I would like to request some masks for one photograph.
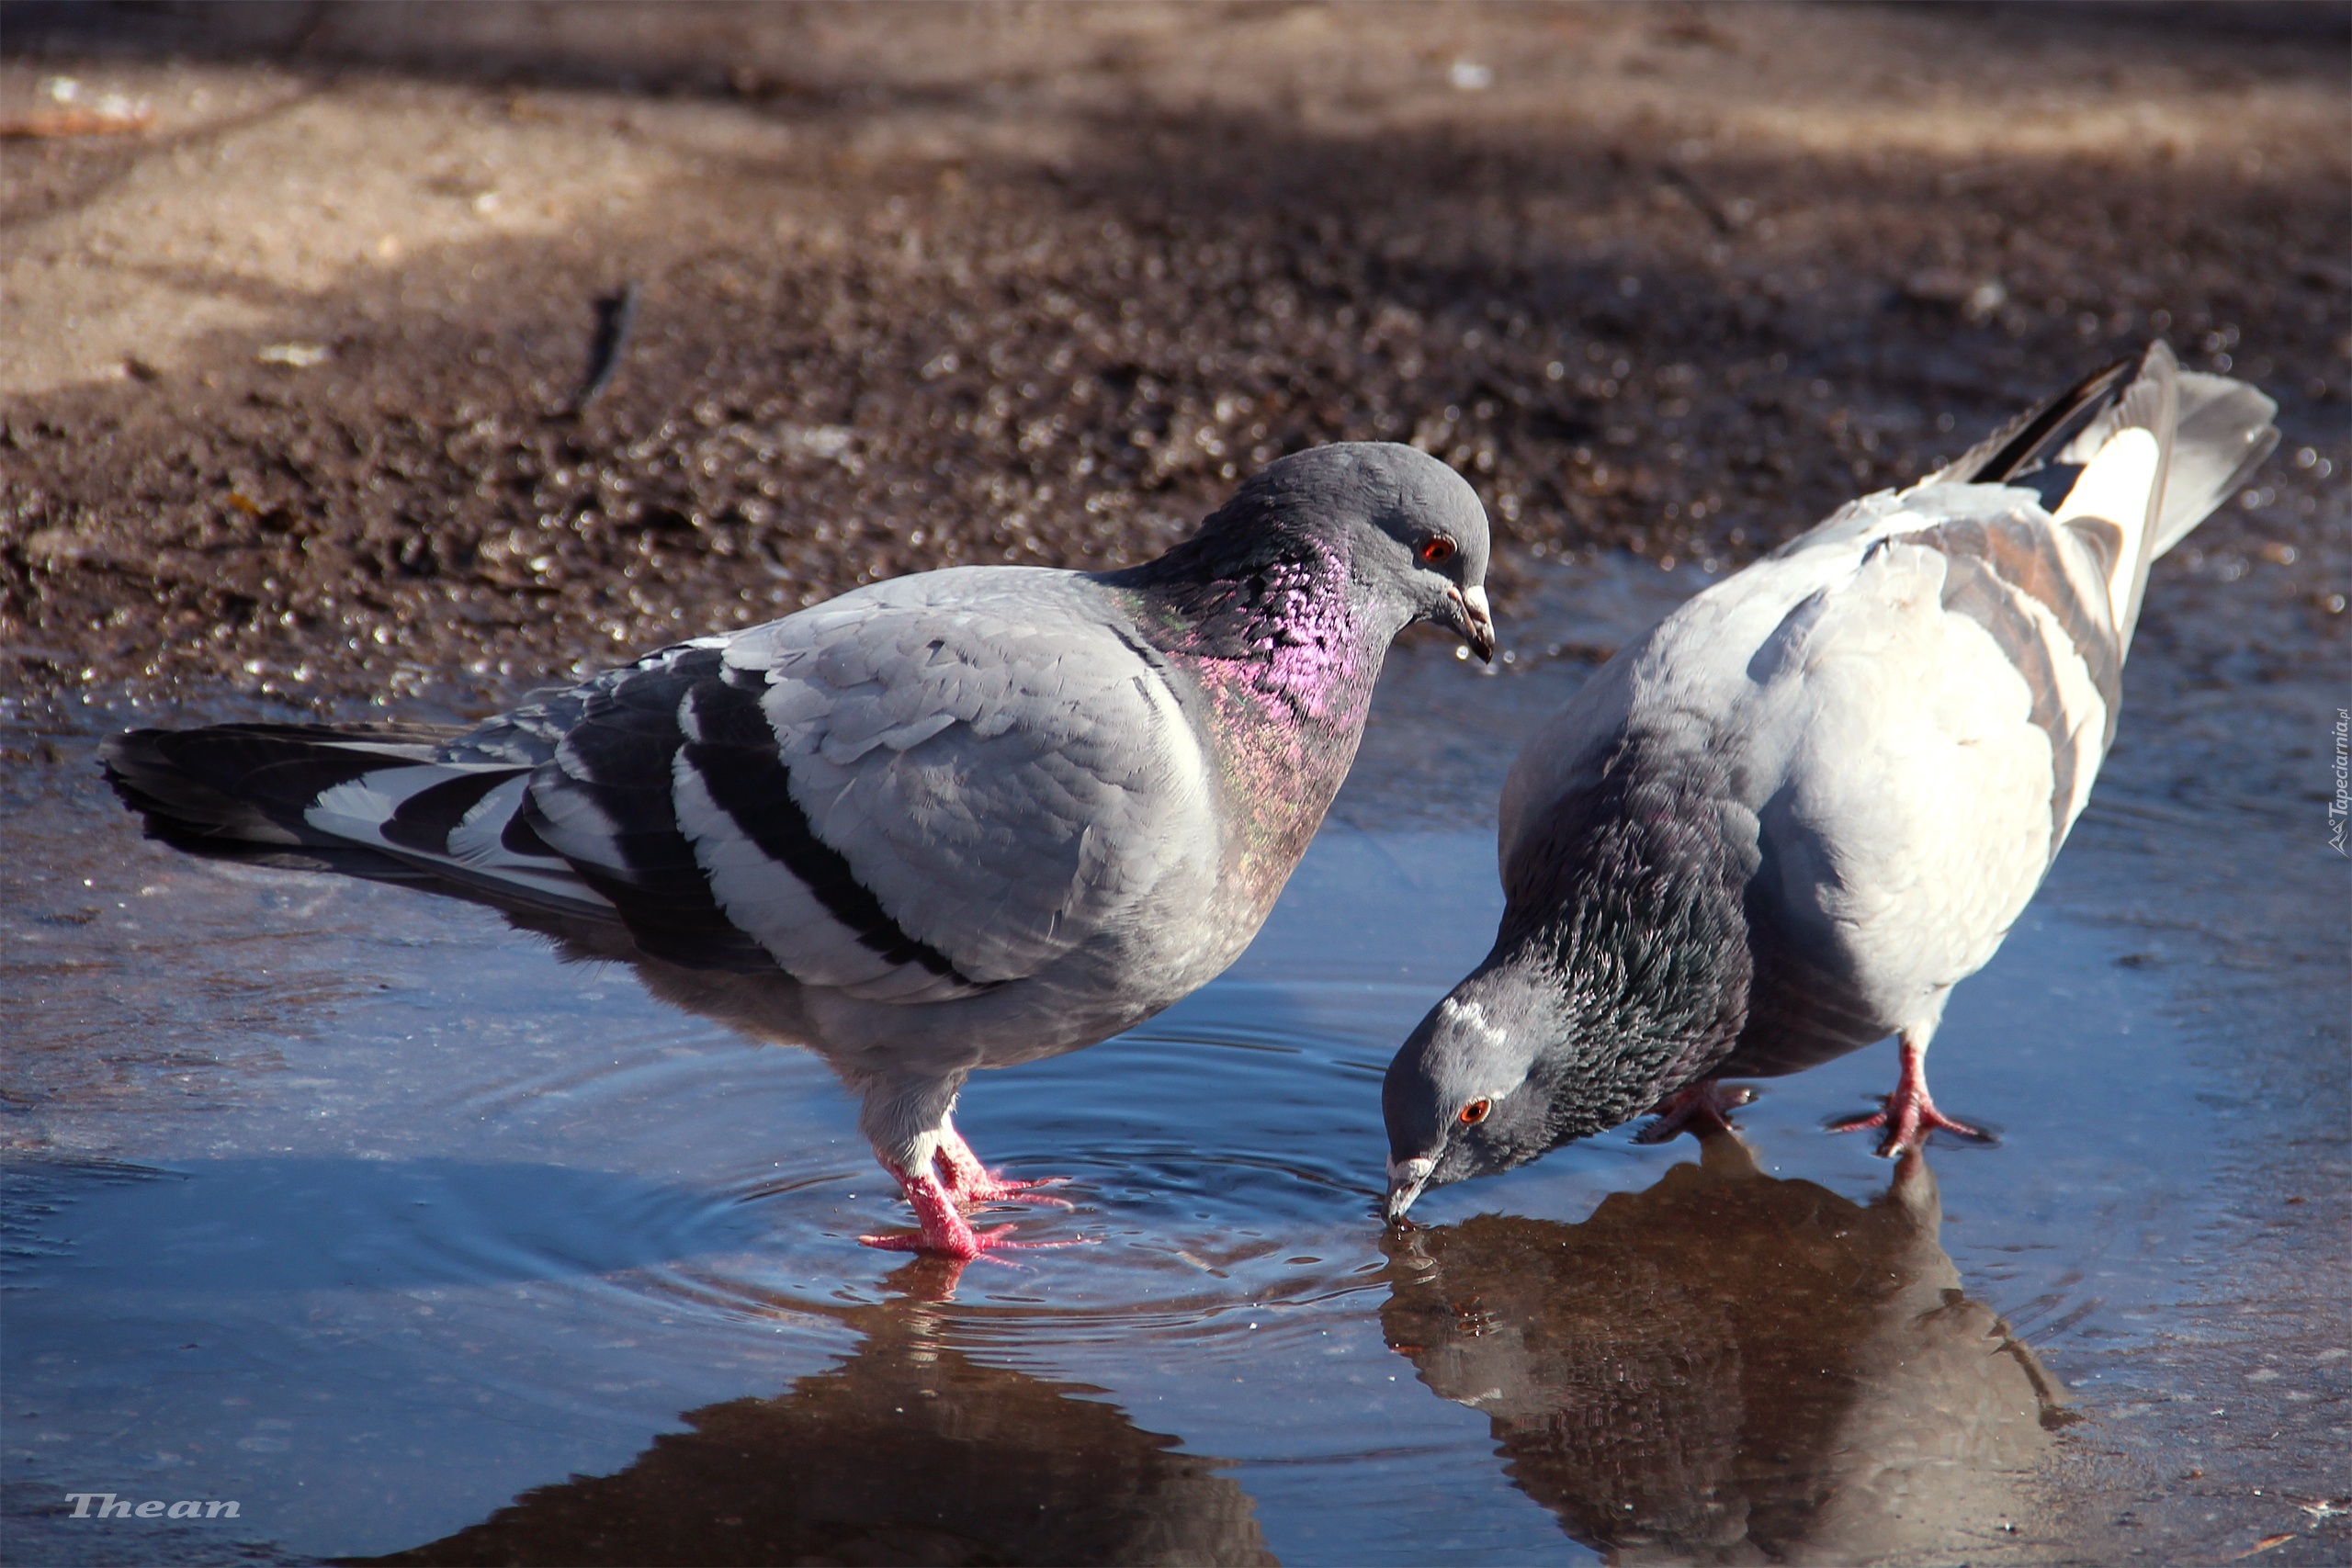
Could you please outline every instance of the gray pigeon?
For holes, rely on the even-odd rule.
[[[1083,1048],[1145,1020],[1216,976],[1248,945],[1303,853],[1353,759],[1386,649],[1408,623],[1435,621],[1491,658],[1487,520],[1473,490],[1443,463],[1403,446],[1348,443],[1290,456],[1255,476],[1188,541],[1147,566],[1103,574],[1010,567],[946,570],[875,584],[762,626],[688,641],[469,728],[251,725],[115,736],[102,754],[116,788],[160,835],[191,847],[272,853],[430,884],[508,908],[522,923],[582,934],[668,965],[761,977],[764,1015],[823,1055],[863,1100],[860,1127],[920,1216],[921,1237],[865,1237],[871,1245],[969,1258],[1004,1245],[1008,1225],[976,1233],[960,1211],[1038,1184],[1002,1181],[979,1164],[950,1121],[967,1074]]]
[[[2114,732],[2120,675],[2153,560],[2200,523],[2276,444],[2272,401],[2240,382],[2181,371],[2162,344],[2087,378],[1911,489],[1869,496],[1687,604],[1611,660],[1530,740],[1514,763],[1501,801],[1499,854],[1508,908],[1487,958],[1427,1016],[1393,1061],[1384,1086],[1391,1219],[1400,1218],[1423,1188],[1510,1168],[1656,1109],[1659,1134],[1718,1122],[1736,1097],[1719,1079],[1792,1073],[1898,1034],[1902,1075],[1883,1112],[1846,1124],[1886,1128],[1883,1155],[1915,1146],[1930,1128],[1975,1134],[1933,1106],[1922,1062],[1952,987],[1987,963],[2035,891],[2084,804]]]

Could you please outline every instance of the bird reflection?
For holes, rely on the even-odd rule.
[[[1177,1439],[1140,1430],[1095,1390],[976,1363],[946,1340],[941,1315],[922,1300],[905,1299],[842,1314],[866,1336],[846,1363],[800,1380],[779,1398],[743,1398],[684,1413],[685,1432],[662,1435],[623,1472],[533,1489],[481,1523],[411,1551],[356,1562],[382,1564],[1272,1564],[1249,1496],[1204,1457],[1170,1452]],[[919,1297],[935,1291],[927,1259],[892,1277]]]
[[[1434,1392],[1487,1414],[1514,1483],[1557,1517],[1567,1534],[1621,1563],[1865,1562],[2017,1542],[2037,1459],[2069,1416],[2057,1384],[1992,1310],[1963,1296],[1957,1269],[1939,1245],[1940,1199],[1923,1156],[1906,1156],[1888,1192],[1864,1207],[1810,1182],[1767,1178],[1734,1134],[1705,1137],[1701,1165],[1679,1164],[1646,1192],[1611,1195],[1581,1225],[1498,1215],[1392,1235],[1384,1333]]]

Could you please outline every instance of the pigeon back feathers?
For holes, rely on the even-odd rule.
[[[700,968],[775,971],[871,1001],[923,1002],[969,996],[1033,975],[1097,937],[1153,919],[1177,890],[1205,897],[1222,846],[1202,745],[1166,672],[1116,626],[1103,592],[1072,573],[985,568],[879,583],[786,621],[675,646],[470,730],[260,726],[133,732],[107,742],[106,762],[127,795],[183,843],[311,851],[346,870],[356,853],[407,879],[424,875],[495,904],[616,922],[646,955]]]

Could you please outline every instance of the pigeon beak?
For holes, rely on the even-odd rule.
[[[1385,1211],[1386,1220],[1392,1224],[1399,1223],[1423,1189],[1434,1168],[1435,1160],[1425,1157],[1416,1157],[1400,1162],[1392,1160],[1387,1167],[1388,1183]]]
[[[1447,596],[1456,614],[1453,621],[1453,627],[1483,661],[1492,663],[1497,647],[1496,631],[1487,597],[1481,585],[1465,588],[1449,587]]]

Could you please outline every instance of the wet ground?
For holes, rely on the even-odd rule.
[[[1549,627],[1610,643],[1703,579],[1611,557],[1547,582],[1520,629],[1526,658],[1491,677],[1436,649],[1406,652],[1381,694],[1374,749],[1260,940],[1227,976],[1134,1033],[1069,1058],[977,1080],[960,1118],[977,1146],[1020,1175],[1068,1174],[1074,1212],[1015,1212],[1025,1235],[1092,1243],[952,1273],[857,1248],[854,1235],[905,1222],[823,1067],[650,1000],[626,969],[565,964],[488,912],[391,887],[193,861],[141,840],[79,756],[122,708],[40,725],[62,760],[9,775],[6,911],[12,1055],[7,1415],[12,1561],[213,1561],[389,1555],[413,1562],[1559,1562],[1569,1541],[1640,1561],[2211,1562],[2269,1540],[2279,1562],[2341,1561],[2348,1407],[2341,948],[2319,809],[2270,798],[2260,751],[2315,723],[2309,676],[2235,691],[2231,737],[2261,739],[2235,772],[2197,750],[2196,703],[2170,654],[2142,652],[2123,744],[2050,886],[1992,967],[1960,991],[1935,1055],[1943,1101],[2002,1126],[1997,1150],[1941,1148],[1898,1170],[1818,1125],[1887,1087],[1887,1047],[1768,1087],[1736,1143],[1645,1149],[1619,1133],[1425,1200],[1409,1236],[1382,1231],[1378,1073],[1428,1001],[1480,956],[1498,907],[1484,813],[1511,736],[1586,675],[1593,653],[1535,658]],[[95,1489],[139,1499],[237,1499],[237,1524],[74,1520],[61,1497]],[[2172,607],[2226,626],[2231,599],[2188,584]],[[2179,798],[2178,768],[2214,794]]]
[[[148,7],[114,30],[11,7],[2,87],[28,99],[61,72],[151,96],[148,141],[7,143],[10,317],[0,594],[0,1000],[6,1021],[6,1542],[10,1562],[2341,1562],[2350,1555],[2345,865],[2327,842],[2346,580],[2341,62],[2301,35],[1887,10],[1317,11],[922,13],[884,39],[866,12],[464,12],[424,39],[399,14]],[[1263,935],[1229,975],[1128,1037],[973,1085],[959,1119],[991,1161],[1072,1179],[1073,1212],[1019,1211],[1024,1234],[1091,1243],[948,1275],[855,1247],[854,1235],[904,1222],[823,1068],[652,1000],[625,969],[565,964],[489,913],[393,888],[191,861],[141,840],[87,761],[109,728],[313,711],[479,712],[576,660],[787,607],[868,575],[979,558],[1102,562],[1148,555],[1259,454],[1338,435],[1419,436],[1475,476],[1507,536],[1509,662],[1490,673],[1417,644],[1392,666],[1357,773]],[[1993,966],[1960,990],[1935,1054],[1939,1099],[2005,1134],[1898,1169],[1818,1129],[1892,1080],[1887,1046],[1766,1088],[1736,1143],[1643,1148],[1621,1133],[1423,1201],[1409,1236],[1377,1225],[1379,1070],[1492,932],[1492,801],[1517,737],[1651,616],[1854,490],[1893,480],[2154,326],[2279,396],[2287,444],[2250,491],[2157,571],[2108,772],[2049,885]],[[639,322],[610,389],[572,418],[598,296],[639,280]],[[235,1519],[74,1519],[70,1492],[239,1504]],[[325,346],[320,364],[254,363],[269,344]]]
[[[969,560],[1123,563],[1157,554],[1251,467],[1334,437],[1417,440],[1474,478],[1521,564],[1533,551],[1621,547],[1659,560],[1744,560],[1861,489],[1916,477],[1974,430],[2156,333],[2281,397],[2290,445],[2342,471],[2352,312],[2352,135],[2340,7],[2224,7],[2268,30],[2181,22],[2177,7],[961,7],[9,6],[0,122],[118,98],[153,117],[141,134],[0,141],[0,683],[232,686],[308,702],[521,684],[692,628],[761,619],[873,577]],[[2284,465],[2199,547],[2304,602],[2309,637],[2339,634],[2312,470]],[[581,408],[601,312],[632,283],[639,303],[608,387]]]

